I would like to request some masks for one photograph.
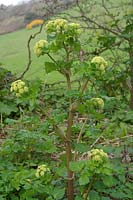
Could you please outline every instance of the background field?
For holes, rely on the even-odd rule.
[[[2,67],[3,66],[9,70],[10,70],[18,76],[25,70],[28,60],[27,42],[31,34],[33,34],[39,30],[39,27],[29,30],[24,29],[11,33],[3,35],[0,36],[0,63],[2,63]],[[37,36],[31,43],[32,59],[33,61],[31,65],[30,70],[26,73],[25,78],[28,79],[42,79],[45,77],[46,80],[51,82],[54,81],[59,80],[64,78],[57,72],[54,72],[47,75],[46,75],[44,67],[44,60],[45,62],[47,58],[43,56],[43,57],[38,58],[34,55],[33,48],[34,45],[36,41],[40,40],[38,39],[44,39],[45,37],[45,33],[43,29],[42,33]]]

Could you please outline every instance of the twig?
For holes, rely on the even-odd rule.
[[[126,135],[128,136],[124,136],[120,138],[116,138],[111,140],[107,140],[104,142],[103,142],[99,144],[105,145],[118,141],[120,141],[126,138],[130,138],[131,137],[132,139],[133,135]]]
[[[83,133],[84,128],[88,119],[89,118],[86,118],[82,126],[79,134],[77,140],[77,145],[79,143]],[[75,151],[74,157],[74,161],[76,161],[78,155],[78,151]]]
[[[84,21],[88,23],[89,22],[98,27],[101,29],[105,30],[113,34],[118,36],[119,38],[123,38],[128,41],[129,41],[128,37],[127,37],[122,34],[123,33],[119,31],[119,32],[115,30],[111,29],[108,27],[99,23],[91,18],[87,16],[86,15],[84,11],[81,7],[79,1],[80,0],[77,0],[76,3],[77,3],[77,7],[79,8],[81,15],[82,19],[84,19]]]
[[[94,142],[90,147],[92,149],[95,145],[100,139],[102,136],[100,135]]]
[[[82,91],[82,95],[85,91],[87,87],[89,80],[88,78],[84,80],[82,87],[82,90],[81,93]]]
[[[37,31],[34,35],[30,35],[30,36],[27,43],[28,55],[28,62],[26,68],[19,78],[16,79],[22,79],[26,73],[30,68],[32,62],[31,51],[30,45],[32,40],[33,39],[39,34],[41,33],[44,23],[44,21],[40,28],[38,32]]]
[[[0,117],[1,127],[2,133],[4,134],[3,121],[3,117],[2,113],[0,113]]]

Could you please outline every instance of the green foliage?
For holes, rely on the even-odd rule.
[[[132,112],[128,107],[128,99],[129,92],[124,86],[129,75],[129,71],[120,66],[116,69],[113,65],[113,61],[108,63],[100,56],[96,56],[92,59],[87,59],[82,62],[79,58],[79,54],[81,49],[80,32],[79,25],[75,23],[70,23],[63,19],[58,19],[50,21],[46,24],[45,29],[47,36],[47,40],[41,40],[35,44],[34,51],[38,57],[45,56],[45,71],[49,74],[54,71],[57,71],[66,78],[64,82],[49,84],[45,82],[37,81],[27,82],[29,88],[29,92],[17,98],[12,95],[15,100],[15,106],[19,108],[19,115],[17,118],[10,115],[5,121],[5,127],[1,131],[7,130],[7,137],[2,142],[0,150],[0,199],[23,199],[28,200],[32,199],[41,200],[57,200],[74,199],[79,200],[83,199],[87,200],[107,200],[118,199],[123,200],[132,199],[131,186],[131,139],[131,134],[133,129]],[[116,42],[117,38],[112,35],[105,32],[105,34],[99,36],[98,40],[100,48],[108,48]],[[0,109],[2,113],[12,113],[12,108],[8,109],[2,101]],[[131,31],[131,27],[127,25],[124,36]],[[78,83],[73,81],[73,77],[78,77]],[[113,21],[111,26],[114,27]]]
[[[10,71],[3,67],[0,67],[0,113],[2,117],[3,120],[6,116],[9,116],[13,111],[14,113],[18,111],[16,104],[14,103],[9,90],[10,86],[10,84],[15,77],[13,75]],[[2,120],[1,122],[3,123]]]

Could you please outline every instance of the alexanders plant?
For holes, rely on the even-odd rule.
[[[60,191],[61,196],[60,199],[66,196],[68,200],[74,200],[77,194],[75,186],[76,179],[76,175],[77,171],[81,173],[79,179],[79,184],[85,188],[81,190],[80,196],[81,195],[83,200],[88,198],[89,189],[86,192],[86,187],[89,183],[90,190],[93,184],[89,182],[100,170],[102,175],[102,169],[108,162],[108,157],[106,153],[99,149],[95,149],[90,151],[87,155],[86,161],[81,159],[80,163],[79,171],[73,167],[73,161],[75,162],[74,164],[78,166],[81,155],[74,149],[74,144],[78,143],[75,137],[73,137],[72,129],[74,124],[74,118],[80,106],[85,104],[86,108],[89,112],[89,106],[96,112],[100,110],[100,113],[104,108],[104,102],[102,98],[95,97],[84,100],[84,96],[88,87],[88,84],[91,78],[95,80],[100,76],[104,75],[107,66],[107,62],[103,58],[99,56],[94,57],[90,62],[82,63],[79,58],[79,54],[81,49],[80,36],[81,32],[81,28],[79,24],[75,23],[70,23],[64,19],[56,19],[48,22],[45,26],[45,30],[47,34],[47,38],[39,41],[35,44],[34,48],[34,52],[37,57],[44,56],[44,55],[48,57],[49,61],[45,62],[45,69],[48,74],[53,71],[57,71],[62,74],[65,78],[66,82],[66,91],[65,93],[68,107],[62,115],[60,115],[60,112],[64,112],[62,108],[58,109],[46,107],[42,108],[45,115],[46,120],[48,120],[54,130],[52,133],[54,134],[56,133],[63,147],[59,155],[65,148],[65,156],[63,160],[63,164],[59,162],[57,166],[61,168],[63,166],[63,171],[65,170],[62,180],[67,182],[66,193],[65,196],[64,190]],[[46,164],[41,164],[37,167],[35,175],[39,182],[39,180],[45,179],[45,175],[49,177],[50,175],[49,183],[58,182],[54,180],[52,182],[52,170],[54,171],[55,177],[61,179],[59,174],[63,174],[57,169],[49,169]],[[15,93],[19,99],[23,94],[28,92],[28,88],[23,81],[19,80],[11,84],[11,91]],[[82,80],[80,88],[73,89],[72,80],[73,75],[81,70],[83,65],[85,65],[85,69],[83,66]],[[74,68],[76,60],[78,64],[75,72]],[[86,110],[82,115],[87,114]],[[81,137],[79,132],[78,139]],[[55,199],[57,200],[56,194]]]
[[[72,82],[73,68],[75,60],[79,61],[79,53],[81,49],[80,36],[81,32],[81,28],[79,24],[75,23],[70,23],[64,19],[56,19],[48,22],[45,26],[45,30],[47,34],[47,40],[41,40],[35,44],[34,49],[34,53],[39,57],[45,55],[49,57],[50,61],[45,63],[45,69],[47,73],[54,71],[58,71],[60,73],[65,77],[66,81],[67,89],[66,87],[67,93],[71,94],[73,90],[72,86]],[[72,143],[74,143],[72,133],[72,129],[74,121],[74,116],[77,111],[78,106],[82,103],[81,98],[84,94],[87,88],[90,77],[90,75],[88,72],[87,76],[83,77],[83,82],[81,87],[79,91],[79,95],[76,99],[71,95],[69,95],[69,106],[67,112],[67,121],[66,125],[65,130],[60,127],[59,124],[55,124],[53,120],[53,125],[56,133],[60,135],[66,149],[66,157],[67,179],[67,197],[69,200],[73,200],[75,196],[74,181],[74,171],[71,170],[70,164],[74,159]],[[107,66],[107,62],[100,56],[97,56],[92,59],[92,61],[88,63],[88,67],[92,68],[92,72],[95,68],[100,74],[104,74]],[[100,163],[107,159],[107,155],[101,150],[91,150],[91,154],[93,154],[97,151],[99,154],[93,157],[98,159],[90,159],[90,163],[92,162],[96,164]],[[103,109],[104,105],[104,101],[100,98],[93,98],[88,101],[93,107],[93,109]],[[46,116],[49,118],[53,118],[47,112],[46,110]],[[61,58],[57,55],[59,52],[62,56]],[[88,167],[89,169],[89,164]]]

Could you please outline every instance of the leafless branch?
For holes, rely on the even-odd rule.
[[[27,43],[28,55],[28,62],[26,68],[19,78],[17,79],[22,79],[27,72],[29,70],[32,63],[31,50],[31,49],[30,45],[32,40],[35,39],[36,36],[41,33],[44,23],[43,23],[40,28],[38,32],[37,31],[34,35],[30,35],[30,36]]]
[[[99,23],[95,20],[87,15],[86,14],[82,8],[80,4],[79,0],[76,1],[77,5],[78,9],[79,7],[80,14],[85,23],[88,23],[86,24],[90,23],[101,29],[109,32],[113,34],[114,35],[118,36],[119,38],[123,38],[128,41],[128,38],[121,33],[119,29],[119,31],[112,29],[110,29],[110,28],[106,26],[101,24],[102,23]]]

